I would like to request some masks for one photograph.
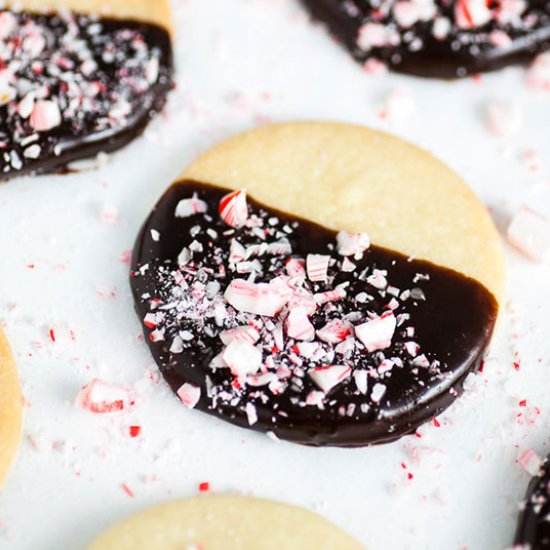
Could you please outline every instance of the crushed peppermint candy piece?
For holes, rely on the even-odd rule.
[[[82,408],[91,412],[100,414],[118,412],[122,411],[128,408],[132,402],[130,392],[125,388],[119,385],[113,384],[98,379],[94,379],[82,388],[77,397],[76,404]]]
[[[297,340],[311,341],[315,335],[315,330],[308,317],[307,310],[301,307],[297,307],[292,309],[291,309],[286,320],[286,328],[288,336]]]
[[[60,110],[57,102],[49,100],[40,100],[35,103],[30,119],[30,123],[34,130],[38,132],[43,132],[48,131],[60,125],[62,120]]]
[[[357,259],[361,259],[363,252],[370,248],[370,239],[367,233],[359,233],[351,234],[345,231],[340,231],[337,236],[337,250],[340,255],[345,256],[353,256]]]
[[[338,365],[332,365],[334,366],[319,367],[312,369],[308,374],[318,387],[326,393],[330,392],[335,387],[341,383],[351,375],[351,368],[346,366]]]
[[[203,214],[207,212],[208,208],[207,204],[203,201],[199,199],[195,193],[192,198],[187,199],[183,199],[178,202],[175,212],[175,216],[178,218],[184,218],[198,214]]]
[[[528,448],[521,451],[518,455],[516,460],[531,476],[535,476],[540,475],[543,460],[532,448]]]
[[[326,255],[314,254],[308,254],[306,261],[307,274],[310,281],[315,282],[323,282],[327,280],[327,274],[330,260],[330,256]]]
[[[194,385],[189,383],[185,383],[178,389],[177,393],[184,405],[192,410],[196,406],[200,399],[201,393],[200,387]]]
[[[242,279],[236,279],[231,282],[224,295],[227,302],[239,311],[272,317],[278,313],[288,301],[290,297],[290,292],[273,283],[261,283],[255,284]]]
[[[521,252],[532,260],[547,264],[550,263],[550,221],[537,212],[523,205],[515,214],[507,230],[507,237],[509,242]]]
[[[224,222],[228,225],[235,228],[239,228],[245,225],[248,217],[248,209],[246,199],[246,191],[242,190],[237,190],[223,197],[219,205],[219,213]]]
[[[232,340],[227,346],[223,352],[222,356],[224,361],[227,366],[236,377],[242,377],[257,373],[262,365],[262,353],[258,348],[249,342],[240,340]]]
[[[355,327],[355,332],[357,337],[364,345],[368,352],[372,352],[378,350],[382,350],[390,347],[396,328],[396,318],[393,311],[385,313],[380,317],[373,319]]]

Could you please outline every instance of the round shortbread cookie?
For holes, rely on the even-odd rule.
[[[0,330],[0,484],[4,481],[14,457],[20,439],[22,408],[22,399],[16,370],[9,344],[4,334]]]
[[[453,172],[425,152],[388,135],[358,127],[325,123],[297,123],[272,126],[234,137],[201,156],[163,196],[142,229],[134,250],[132,288],[149,347],[167,382],[186,405],[219,416],[233,423],[304,444],[351,446],[388,442],[411,432],[443,411],[462,391],[465,378],[478,369],[490,341],[505,292],[505,272],[502,246],[488,213],[464,183]]]
[[[216,550],[302,550],[306,549],[327,550],[361,550],[361,546],[350,537],[323,518],[305,509],[260,499],[232,496],[201,496],[154,507],[124,521],[109,530],[95,541],[87,550],[189,550],[193,549]]]
[[[455,270],[479,281],[491,291],[502,305],[506,295],[506,270],[502,243],[492,220],[484,206],[459,176],[427,152],[391,135],[363,127],[336,123],[300,122],[268,126],[238,135],[219,144],[194,161],[183,173],[181,178],[206,182],[231,189],[245,188],[256,200],[288,213],[305,218],[333,229],[354,232],[366,231],[375,244]]]
[[[0,83],[0,131],[5,136],[3,154],[0,160],[0,180],[27,174],[58,172],[80,167],[75,162],[119,149],[140,135],[152,118],[162,110],[173,82],[172,28],[168,1],[139,0],[37,1],[7,2],[8,9],[0,11],[0,43],[7,68]]]

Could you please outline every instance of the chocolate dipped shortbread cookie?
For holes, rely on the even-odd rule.
[[[518,548],[527,548],[530,550],[550,550],[550,462],[547,458],[541,466],[539,471],[531,481],[528,488],[525,499],[524,506],[521,513],[517,530],[515,543]],[[540,462],[540,459],[534,459]]]
[[[305,509],[261,499],[227,495],[223,496],[202,496],[160,505],[140,513],[111,528],[94,542],[87,550],[164,550],[169,548],[217,550],[301,550],[305,549],[328,550],[361,550],[361,545],[323,518]]]
[[[465,377],[478,369],[492,336],[504,290],[504,259],[500,241],[489,215],[466,185],[451,171],[428,154],[391,136],[359,127],[326,123],[296,123],[271,126],[240,135],[219,145],[193,163],[161,199],[143,227],[134,249],[131,285],[149,347],[166,381],[185,404],[242,426],[266,432],[283,439],[311,445],[358,446],[391,441],[412,432],[449,406],[460,395]]]
[[[536,54],[550,48],[550,3],[542,0],[302,0],[314,17],[327,24],[328,28],[349,50],[358,61],[380,60],[396,71],[423,76],[449,78],[463,77],[469,74],[498,69],[507,65],[527,63]]]
[[[0,330],[0,484],[4,481],[12,462],[20,439],[21,425],[22,399],[17,373],[9,344],[4,334]]]
[[[25,174],[57,172],[66,169],[72,162],[121,148],[142,132],[152,117],[162,109],[172,85],[172,61],[170,13],[167,0],[65,0],[61,2],[24,0],[7,4],[9,8],[0,10],[0,179],[6,179]]]

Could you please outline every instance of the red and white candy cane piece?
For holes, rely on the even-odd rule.
[[[364,395],[366,395],[368,388],[368,374],[367,370],[361,369],[363,370],[355,370],[353,374],[354,379],[358,390]]]
[[[535,261],[547,264],[550,263],[550,223],[548,219],[527,207],[523,206],[516,212],[508,229],[507,236],[509,242],[525,255]]]
[[[337,236],[337,250],[339,255],[346,256],[353,256],[357,259],[361,258],[364,251],[370,248],[370,238],[366,232],[352,234],[345,231],[340,231]]]
[[[189,383],[185,383],[177,390],[177,394],[180,398],[184,405],[190,409],[192,409],[196,406],[200,399],[201,393],[200,387],[194,385]]]
[[[220,333],[220,338],[223,343],[227,345],[234,340],[238,340],[248,342],[252,344],[256,343],[260,337],[260,333],[256,327],[252,325],[248,325],[246,326],[238,327],[231,329],[225,330]]]
[[[228,225],[235,228],[243,227],[246,223],[248,216],[248,209],[246,199],[246,190],[238,190],[227,195],[222,198],[219,204],[219,214],[223,221]]]
[[[223,360],[231,371],[234,376],[240,378],[255,374],[259,371],[262,365],[262,352],[257,347],[247,341],[232,340],[222,353]]]
[[[113,384],[98,379],[94,379],[82,388],[78,394],[76,402],[82,408],[91,412],[100,414],[118,412],[128,408],[131,402],[131,396],[129,390],[119,385]]]
[[[458,28],[463,29],[473,29],[484,25],[490,22],[493,16],[491,10],[489,9],[487,0],[458,0],[455,5],[455,22]]]
[[[307,359],[311,358],[319,351],[321,344],[317,342],[301,342],[291,347],[292,351],[303,357]]]
[[[308,278],[313,282],[323,282],[327,280],[328,269],[330,260],[330,255],[308,254],[306,261],[306,266]]]
[[[347,338],[351,333],[351,327],[343,321],[338,319],[335,319],[330,321],[323,327],[317,331],[317,337],[321,340],[330,344],[337,344]]]
[[[346,290],[345,290],[347,284],[343,283],[336,287],[332,290],[314,294],[314,299],[317,304],[320,305],[330,302],[338,301],[346,298],[347,294]]]
[[[306,309],[307,314],[308,316],[314,314],[317,309],[317,303],[313,295],[304,289],[300,289],[299,291],[293,293],[290,298],[288,304],[289,308],[295,308],[300,307]]]
[[[195,192],[192,197],[187,199],[183,199],[179,201],[176,207],[175,213],[175,217],[180,218],[186,218],[198,214],[205,214],[208,210],[208,206],[206,202],[199,199]]]
[[[48,131],[60,125],[62,120],[61,113],[58,103],[52,100],[39,100],[34,105],[34,107],[30,117],[30,123],[34,130],[41,132]]]
[[[298,307],[291,310],[286,320],[286,328],[288,336],[297,340],[309,341],[314,339],[315,334],[315,330],[309,319],[305,308]]]
[[[333,366],[318,367],[313,369],[308,373],[310,377],[317,386],[326,393],[341,383],[351,375],[351,368],[347,366],[337,365],[331,365]]]
[[[536,476],[540,474],[541,469],[543,461],[541,457],[531,448],[527,448],[520,452],[516,459],[518,464],[519,464],[532,476]]]
[[[285,266],[288,276],[292,278],[306,278],[305,260],[301,259],[293,258],[289,258],[286,262]]]
[[[226,301],[232,306],[239,311],[272,317],[276,315],[284,306],[288,301],[290,297],[290,289],[286,293],[282,288],[272,284],[260,283],[256,284],[242,279],[237,279],[232,281],[226,290],[224,296]]]
[[[393,311],[384,313],[381,317],[373,319],[355,327],[355,332],[357,337],[364,345],[368,352],[389,348],[396,328],[396,318]]]

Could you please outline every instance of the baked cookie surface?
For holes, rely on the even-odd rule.
[[[202,548],[210,550],[300,550],[307,548],[338,550],[361,550],[361,546],[347,535],[321,517],[304,509],[260,499],[230,496],[203,496],[157,506],[130,518],[109,530],[90,546],[88,550],[112,550],[138,549],[157,550]]]
[[[362,62],[371,59],[381,60],[395,70],[418,75],[448,78],[464,77],[469,74],[498,69],[511,64],[525,64],[538,53],[550,48],[550,3],[538,0],[516,2],[473,0],[434,1],[402,0],[377,1],[369,0],[302,0],[312,15],[326,24],[332,33],[342,41],[356,59]]]
[[[16,370],[9,344],[4,334],[0,330],[0,484],[4,481],[14,457],[20,439],[21,423],[22,399]]]
[[[119,149],[140,134],[148,123],[163,107],[172,84],[172,55],[168,9],[164,2],[115,2],[52,3],[25,2],[20,8],[0,11],[0,44],[4,63],[0,84],[0,129],[3,145],[0,161],[1,178],[6,179],[24,174],[55,172],[66,169],[72,162]],[[147,5],[152,15],[149,21],[145,17]]]
[[[443,411],[461,392],[465,377],[478,369],[493,332],[502,291],[496,271],[492,292],[472,276],[477,268],[468,261],[468,249],[452,257],[470,269],[468,275],[434,263],[438,229],[428,217],[439,215],[432,205],[413,205],[408,200],[415,186],[414,170],[405,175],[410,190],[388,186],[379,205],[366,189],[391,183],[395,165],[378,158],[379,173],[356,174],[355,208],[337,211],[338,193],[346,194],[355,179],[348,176],[353,162],[362,164],[371,139],[382,140],[401,160],[399,171],[411,168],[402,154],[409,146],[396,139],[360,128],[326,124],[298,124],[271,127],[229,140],[193,164],[185,173],[215,186],[185,179],[169,188],[142,229],[134,250],[132,287],[149,346],[166,380],[186,405],[220,416],[230,422],[292,441],[312,445],[357,446],[396,440]],[[482,253],[494,253],[504,273],[498,238],[488,220],[487,235],[477,232],[488,216],[469,195],[462,196],[442,178],[437,184],[456,209],[449,218],[457,221],[460,231],[475,233]],[[382,206],[389,194],[391,202],[405,201],[420,221],[408,229],[434,239],[429,261],[417,258],[402,219],[393,220]],[[242,181],[250,193],[230,192],[220,185],[225,175],[214,173],[224,166],[229,180],[222,182],[232,188],[232,179]],[[390,249],[371,243],[365,231],[377,230],[395,245]],[[283,131],[288,157],[269,145],[272,136]],[[469,228],[463,199],[476,206],[476,225]],[[317,154],[318,141],[307,139],[307,134],[332,136]],[[301,179],[303,162],[316,180]],[[339,140],[346,142],[355,161],[340,150]],[[324,155],[325,163],[318,171],[313,163]],[[379,214],[376,221],[368,216],[370,207]]]

